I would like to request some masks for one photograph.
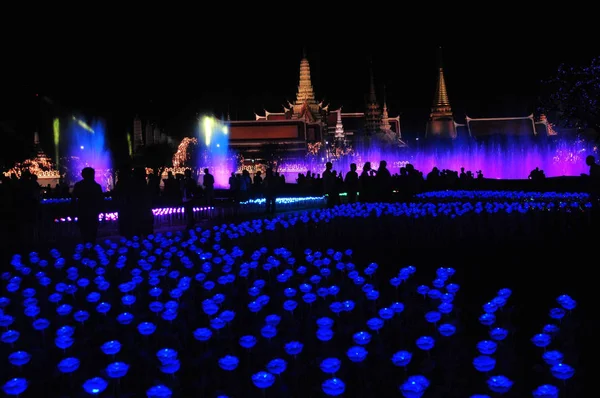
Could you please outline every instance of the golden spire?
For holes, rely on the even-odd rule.
[[[306,102],[310,104],[316,104],[315,97],[311,80],[310,69],[309,61],[306,56],[306,52],[304,50],[304,55],[301,61],[300,66],[300,70],[299,83],[296,102],[296,105],[301,105]]]
[[[442,48],[439,46],[438,53],[438,75],[436,87],[432,108],[432,113],[448,114],[452,112],[448,96],[447,91],[443,68],[442,64],[441,55]]]

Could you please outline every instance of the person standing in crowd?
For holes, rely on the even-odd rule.
[[[99,215],[102,210],[104,198],[101,186],[95,180],[95,171],[92,167],[87,167],[82,170],[81,175],[83,179],[75,184],[72,194],[72,202],[76,209],[78,220],[78,224],[83,242],[92,244],[96,242],[99,223]]]
[[[196,180],[192,176],[192,172],[189,168],[184,171],[184,178],[182,181],[182,198],[184,209],[184,214],[186,221],[188,230],[194,228],[195,222],[194,211],[193,211],[195,200],[194,201],[198,188]]]
[[[350,166],[350,171],[346,174],[345,179],[346,189],[347,191],[348,203],[355,203],[357,198],[358,186],[358,179],[357,166],[354,162]]]
[[[214,185],[215,181],[213,175],[209,173],[209,169],[205,167],[204,171],[205,175],[203,177],[203,182],[204,190],[206,198],[206,202],[207,206],[213,206],[214,198]]]
[[[323,187],[324,193],[327,197],[327,207],[331,207],[335,206],[335,199],[334,195],[335,191],[335,177],[332,172],[332,168],[333,166],[331,162],[326,162],[326,168],[322,175],[323,179]]]

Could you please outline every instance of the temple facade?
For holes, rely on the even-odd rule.
[[[352,145],[366,138],[380,140],[390,145],[406,145],[401,141],[400,116],[390,117],[384,99],[383,110],[377,100],[374,79],[371,71],[370,89],[365,106],[365,112],[344,113],[341,107],[331,111],[329,105],[317,100],[311,78],[310,64],[305,53],[301,59],[298,88],[295,101],[282,106],[282,112],[270,112],[266,110],[262,115],[255,114],[255,120],[245,121],[230,121],[230,147],[244,154],[257,153],[264,145],[278,145],[293,153],[305,155],[308,147],[347,146]]]
[[[426,137],[453,140],[462,137],[476,140],[483,140],[495,137],[549,137],[558,135],[556,131],[543,114],[536,118],[533,114],[521,116],[509,117],[474,118],[465,115],[463,123],[457,123],[450,104],[441,57],[441,47],[438,53],[438,65],[436,86],[430,115],[426,127]]]

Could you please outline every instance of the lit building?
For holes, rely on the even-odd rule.
[[[154,144],[159,144],[161,141],[161,129],[157,126],[159,125],[154,125],[153,132],[153,140]]]
[[[288,152],[292,154],[304,155],[309,147],[313,148],[329,141],[339,143],[352,143],[365,136],[371,136],[377,138],[392,137],[391,141],[396,145],[404,145],[401,139],[400,122],[399,116],[393,118],[389,117],[387,106],[384,102],[384,114],[377,101],[374,81],[372,72],[370,88],[365,112],[343,113],[341,109],[329,112],[329,106],[317,101],[311,79],[310,65],[305,53],[300,63],[299,83],[295,102],[282,107],[284,111],[276,113],[265,110],[263,115],[255,114],[255,121],[230,121],[230,147],[244,154],[258,152],[264,145],[280,145]],[[387,127],[387,132],[381,129]]]
[[[541,115],[537,120],[533,114],[524,116],[508,117],[473,118],[465,115],[465,123],[461,124],[456,122],[449,101],[444,72],[441,60],[441,47],[438,54],[439,58],[438,72],[434,99],[426,129],[426,137],[453,140],[464,137],[480,141],[494,137],[541,137],[556,136],[557,132],[548,121],[545,115]]]

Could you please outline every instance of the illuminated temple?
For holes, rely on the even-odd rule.
[[[330,110],[330,106],[317,101],[311,79],[310,65],[305,53],[300,63],[299,81],[295,102],[282,106],[282,112],[270,112],[265,110],[263,115],[255,114],[255,120],[243,121],[230,121],[229,147],[249,156],[265,145],[280,145],[291,155],[303,156],[309,147],[317,145],[336,145],[343,146],[352,145],[364,140],[379,140],[388,145],[405,146],[401,139],[400,117],[390,117],[385,99],[382,108],[377,100],[372,70],[370,88],[365,112],[345,113],[341,108]]]
[[[483,140],[494,136],[511,137],[522,137],[557,136],[556,132],[543,113],[538,119],[532,114],[524,116],[488,118],[472,118],[465,115],[465,123],[461,124],[456,122],[450,104],[441,57],[441,47],[438,53],[437,78],[434,97],[429,118],[426,127],[426,137],[453,140],[462,137],[467,137],[477,140]]]

